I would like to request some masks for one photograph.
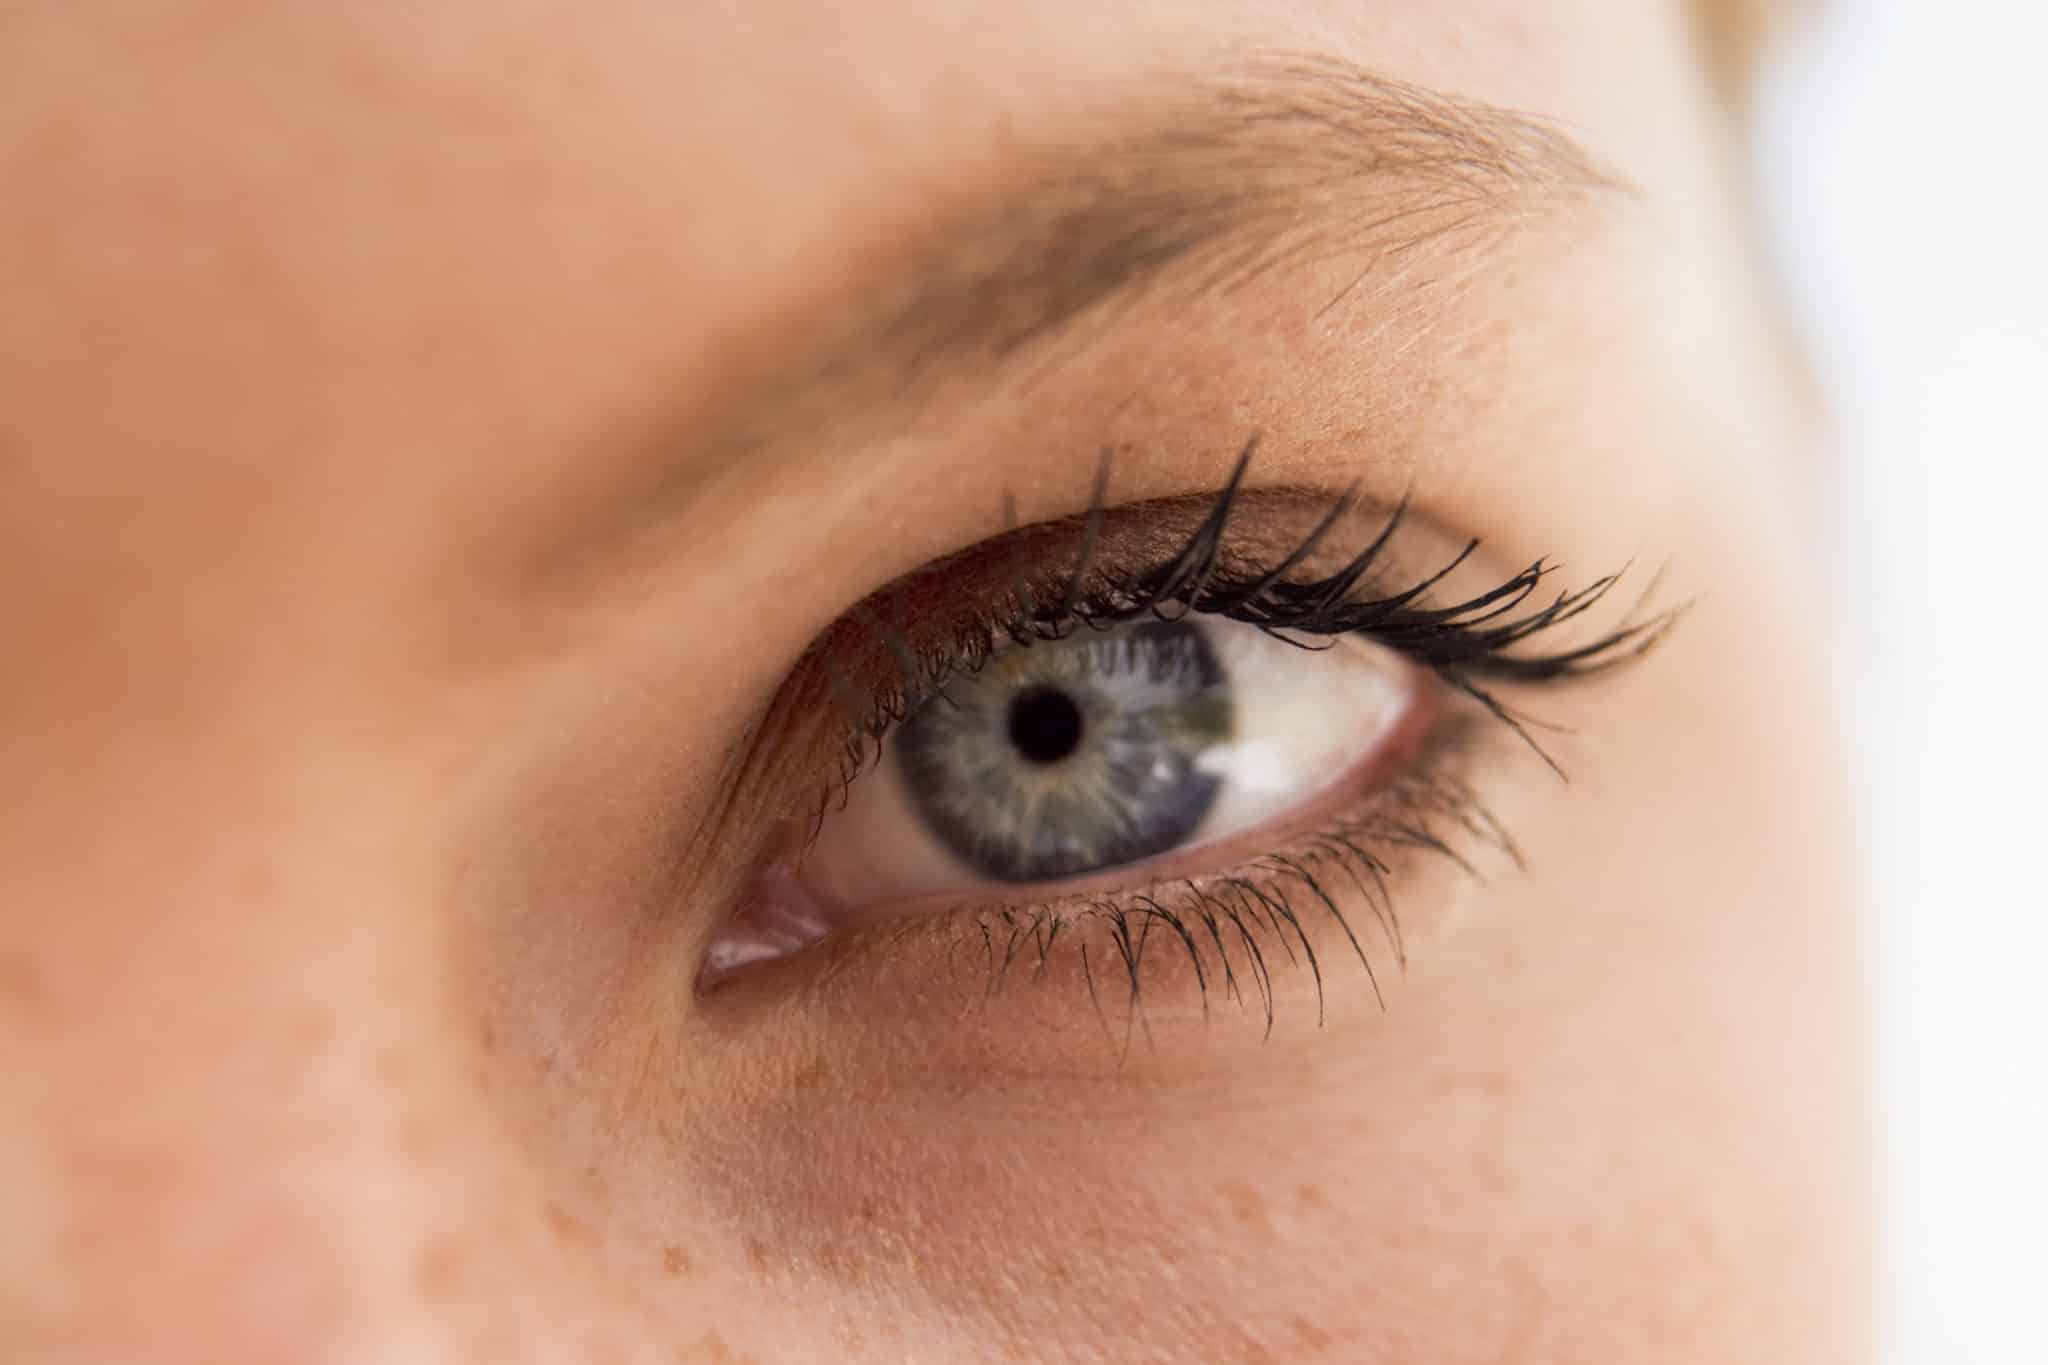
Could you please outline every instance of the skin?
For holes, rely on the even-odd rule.
[[[0,1356],[34,1361],[882,1360],[1801,1361],[1865,1355],[1864,1093],[1855,932],[1802,481],[1810,424],[1745,242],[1721,105],[1678,5],[1569,3],[813,4],[512,6],[419,7],[8,6],[0,31],[0,598],[0,1255]],[[823,982],[794,968],[700,997],[695,965],[758,869],[787,790],[767,704],[810,642],[874,589],[1000,531],[1006,493],[1027,523],[1085,508],[1100,449],[1117,448],[1112,502],[1212,490],[1255,430],[1261,481],[1399,497],[1509,567],[1554,555],[1578,583],[1634,560],[1686,618],[1640,667],[1536,699],[1570,784],[1511,743],[1484,749],[1473,773],[1527,864],[1403,870],[1407,970],[1333,969],[1324,1021],[1293,976],[1271,1035],[1161,979],[1148,1044],[1108,1047],[1069,969],[992,998],[930,953],[873,953]],[[1313,57],[1560,122],[1583,148],[1590,185],[1515,196],[1515,222],[1429,244],[1322,312],[1363,268],[1354,243],[1212,291],[1175,279],[1011,354],[901,373],[809,365],[888,263],[943,234],[1039,147],[1078,148],[1251,52]]]

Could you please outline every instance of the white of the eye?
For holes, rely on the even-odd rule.
[[[1385,647],[1344,639],[1304,650],[1242,623],[1204,617],[1199,623],[1226,675],[1234,709],[1234,736],[1202,753],[1197,766],[1223,780],[1217,798],[1202,823],[1176,854],[1275,821],[1326,791],[1336,780],[1372,756],[1399,725],[1412,697],[1413,670]],[[797,874],[809,892],[834,910],[851,911],[988,885],[940,844],[912,806],[893,748],[886,744],[878,766],[852,783],[845,808],[829,810]]]
[[[1259,825],[1318,795],[1339,777],[1371,755],[1399,723],[1409,703],[1410,671],[1387,648],[1352,639],[1318,642],[1306,650],[1239,623],[1209,620],[1202,624],[1229,679],[1236,710],[1233,740],[1205,751],[1197,766],[1224,781],[1217,800],[1189,843],[1213,841]]]

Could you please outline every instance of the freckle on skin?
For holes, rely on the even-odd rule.
[[[1332,1337],[1307,1319],[1297,1316],[1290,1320],[1290,1325],[1294,1332],[1297,1345],[1306,1351],[1326,1352],[1332,1344]]]
[[[593,1245],[597,1240],[595,1229],[589,1224],[571,1215],[558,1204],[550,1203],[544,1207],[544,1216],[551,1231],[560,1243],[568,1244]]]
[[[758,1273],[766,1273],[770,1267],[770,1253],[766,1243],[757,1238],[748,1237],[745,1243],[745,1252],[750,1266]]]
[[[666,1274],[672,1277],[678,1277],[688,1273],[692,1265],[690,1257],[681,1246],[669,1246],[664,1249],[662,1258],[663,1268]]]
[[[435,1299],[446,1297],[458,1287],[462,1277],[465,1258],[460,1248],[452,1243],[435,1243],[426,1247],[421,1254],[416,1269],[416,1282],[422,1298]]]
[[[324,1010],[309,1008],[296,1016],[291,1026],[291,1034],[295,1042],[309,1052],[322,1048],[332,1041],[335,1034],[335,1026],[332,1016]]]
[[[55,1022],[58,1013],[54,996],[42,974],[34,963],[24,958],[9,957],[0,961],[0,1003],[23,1019],[46,1023]]]
[[[1328,1207],[1328,1201],[1322,1190],[1314,1185],[1304,1184],[1297,1187],[1295,1193],[1298,1204],[1304,1208],[1323,1209]]]
[[[1419,1221],[1395,1220],[1386,1224],[1378,1234],[1388,1247],[1397,1251],[1412,1253],[1424,1251],[1434,1243],[1434,1236],[1427,1226]]]
[[[417,1161],[425,1158],[434,1144],[434,1131],[432,1125],[416,1114],[402,1121],[398,1137],[400,1148],[407,1156]]]
[[[709,1332],[695,1343],[679,1352],[679,1361],[705,1365],[723,1365],[734,1360],[733,1352],[716,1332]]]
[[[1222,1192],[1235,1219],[1249,1229],[1270,1233],[1272,1228],[1266,1215],[1263,1198],[1256,1191],[1247,1186],[1234,1185],[1223,1187]]]

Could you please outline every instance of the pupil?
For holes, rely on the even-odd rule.
[[[1036,687],[1018,694],[1009,705],[1008,732],[1011,743],[1026,760],[1042,764],[1055,763],[1070,756],[1079,746],[1083,725],[1080,709],[1066,693],[1050,687]]]

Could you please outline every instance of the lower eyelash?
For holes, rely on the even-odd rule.
[[[1399,589],[1370,591],[1407,506],[1399,505],[1364,550],[1321,577],[1299,577],[1319,542],[1356,503],[1342,496],[1298,548],[1257,569],[1227,561],[1222,544],[1252,449],[1248,444],[1207,517],[1176,553],[1115,578],[1095,570],[1108,470],[1101,469],[1072,570],[1050,581],[1027,576],[937,637],[887,617],[907,611],[910,598],[881,595],[851,612],[871,647],[885,650],[894,675],[858,688],[823,650],[812,656],[813,701],[825,694],[847,722],[842,760],[810,815],[811,838],[896,725],[962,672],[976,672],[1001,650],[1153,616],[1213,615],[1260,628],[1290,644],[1349,636],[1378,642],[1419,666],[1467,704],[1396,773],[1381,775],[1350,812],[1222,873],[1039,904],[977,902],[872,932],[875,942],[930,933],[981,944],[993,994],[1022,967],[1033,980],[1044,977],[1056,953],[1075,953],[1091,1000],[1103,1012],[1101,982],[1121,974],[1128,1022],[1143,1020],[1144,981],[1155,934],[1192,969],[1205,1017],[1216,998],[1258,1011],[1269,1034],[1276,1014],[1274,970],[1306,968],[1314,984],[1318,1023],[1324,1019],[1326,956],[1312,931],[1334,924],[1342,954],[1356,958],[1384,1008],[1376,955],[1388,951],[1405,968],[1408,944],[1392,897],[1396,866],[1417,855],[1435,855],[1476,876],[1468,850],[1490,849],[1521,864],[1514,843],[1464,780],[1481,732],[1512,735],[1562,777],[1562,770],[1530,733],[1537,723],[1494,696],[1494,684],[1559,684],[1639,659],[1670,631],[1680,612],[1641,615],[1582,644],[1545,651],[1530,644],[1599,605],[1617,579],[1542,599],[1553,570],[1541,560],[1484,592],[1434,605],[1430,597],[1477,548],[1472,540],[1448,565]],[[1344,908],[1354,896],[1370,924]]]
[[[1178,952],[1192,968],[1205,1017],[1217,997],[1246,1009],[1256,1007],[1269,1034],[1278,1008],[1272,974],[1283,967],[1308,970],[1314,985],[1319,1027],[1325,1015],[1325,961],[1310,932],[1317,922],[1335,923],[1343,950],[1360,964],[1382,1009],[1385,1004],[1372,954],[1390,950],[1396,969],[1406,967],[1407,948],[1391,890],[1398,863],[1411,854],[1438,855],[1474,877],[1479,870],[1460,845],[1489,849],[1520,865],[1519,851],[1470,786],[1454,773],[1473,745],[1469,721],[1428,745],[1407,770],[1363,797],[1361,807],[1291,839],[1281,850],[1249,857],[1231,872],[1164,883],[1106,896],[1033,905],[1002,904],[964,907],[941,918],[969,926],[980,935],[991,995],[1020,973],[1032,982],[1044,976],[1056,952],[1074,952],[1096,1013],[1110,1026],[1098,975],[1123,977],[1126,1029],[1143,1019],[1144,982],[1148,952]],[[1355,895],[1372,920],[1355,924],[1341,902]]]

